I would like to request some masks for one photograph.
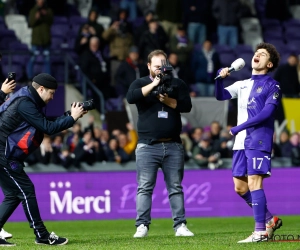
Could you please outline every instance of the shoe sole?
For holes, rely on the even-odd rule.
[[[236,243],[240,244],[251,243],[257,243],[264,242],[268,242],[268,238],[265,238],[267,239],[256,241],[240,242],[240,241]]]
[[[280,228],[283,224],[282,220],[279,218],[278,218],[277,222],[273,228],[272,226],[273,232],[273,233],[270,237],[269,235],[269,239],[272,239],[273,236],[275,231]]]
[[[68,239],[66,239],[66,241],[60,244],[54,244],[50,245],[52,244],[39,243],[35,241],[35,244],[40,245],[56,246],[61,245],[66,245],[68,243]]]
[[[143,238],[148,236],[148,234],[147,234],[143,236],[133,236],[133,238]]]
[[[176,237],[193,237],[195,235],[185,235],[179,234],[175,234]]]

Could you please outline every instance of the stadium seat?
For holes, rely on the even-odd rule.
[[[54,16],[53,19],[53,25],[58,24],[68,24],[68,19],[66,17],[62,16]]]
[[[283,37],[279,38],[267,38],[264,40],[265,42],[273,44],[277,49],[280,52],[284,51],[286,46],[286,44],[284,42]]]
[[[239,58],[243,58],[245,62],[245,68],[251,68],[251,63],[254,53],[252,52],[242,52],[240,53],[236,53],[236,57]]]
[[[70,28],[69,24],[53,24],[51,27],[51,34],[55,36],[63,36],[61,37],[67,38],[70,30]]]
[[[28,51],[28,47],[27,45],[22,43],[18,40],[14,40],[16,41],[12,41],[9,45],[9,47],[11,50],[22,51]]]
[[[229,52],[223,52],[219,53],[221,63],[223,67],[227,67],[230,66],[233,61],[237,59],[236,55],[231,51],[227,51]]]
[[[268,29],[274,26],[280,26],[281,24],[279,20],[277,19],[273,19],[265,18],[261,20],[261,24],[263,28],[264,29]]]
[[[263,32],[263,36],[265,40],[268,39],[273,39],[273,38],[277,39],[279,39],[277,38],[282,39],[283,35],[282,29],[280,25],[280,28],[276,28],[276,25],[273,31],[273,27],[271,30],[267,30]]]
[[[253,53],[253,50],[251,46],[244,44],[238,44],[235,48],[234,50],[236,54],[247,52]]]
[[[63,47],[64,41],[65,43],[64,37],[60,36],[55,36],[53,35],[51,39],[51,49],[56,50],[61,50]]]
[[[227,52],[233,53],[233,51],[231,47],[227,45],[222,45],[216,44],[213,46],[214,48],[218,53]],[[202,51],[202,47],[201,45],[201,49]]]
[[[81,25],[85,23],[87,23],[88,19],[80,16],[70,16],[69,18],[69,22],[71,26],[75,24],[79,24]]]

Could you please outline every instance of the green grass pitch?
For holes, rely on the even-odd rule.
[[[64,246],[42,246],[34,244],[34,237],[32,229],[30,229],[28,223],[22,222],[23,223],[8,222],[5,226],[5,230],[13,234],[13,238],[8,241],[18,244],[11,249],[48,249],[53,247],[57,249],[84,250],[92,249],[117,250],[121,249],[136,250],[157,250],[155,249],[185,250],[202,249],[200,250],[237,249],[253,249],[274,250],[278,249],[283,250],[287,249],[296,250],[300,250],[300,241],[296,242],[278,242],[280,241],[259,243],[237,244],[236,242],[245,238],[251,234],[254,226],[253,218],[245,217],[239,218],[188,218],[188,227],[195,235],[195,237],[176,237],[172,227],[172,219],[153,219],[148,236],[140,239],[134,239],[133,235],[135,232],[134,220],[110,220],[88,221],[66,221],[54,222],[46,221],[45,224],[49,232],[54,231],[57,235],[69,238],[69,243]],[[296,236],[300,235],[300,216],[281,216],[284,225],[276,231],[275,235],[291,235]]]

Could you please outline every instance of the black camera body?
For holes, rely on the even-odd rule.
[[[82,106],[84,111],[87,111],[95,109],[95,105],[93,99],[88,100],[80,103],[79,102],[80,106]],[[69,110],[64,113],[66,116],[70,116],[71,114],[70,110]],[[71,105],[72,107],[72,104]]]
[[[14,72],[10,72],[9,71],[8,75],[7,79],[8,77],[8,82],[9,82],[16,79],[16,73]]]
[[[87,111],[95,109],[95,105],[93,99],[92,99],[85,101],[79,104],[83,107],[83,108],[86,112]]]
[[[162,65],[160,69],[161,73],[158,75],[156,76],[159,77],[161,79],[159,84],[155,87],[153,89],[151,93],[151,94],[156,96],[160,94],[165,95],[163,94],[168,94],[168,95],[174,91],[174,86],[172,86],[171,82],[173,77],[172,74],[173,68],[170,63],[166,60],[162,60]]]

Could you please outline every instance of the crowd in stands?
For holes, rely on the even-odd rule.
[[[85,163],[91,166],[95,164],[107,162],[118,163],[124,166],[124,163],[135,160],[135,150],[138,138],[136,131],[131,123],[126,123],[126,131],[115,129],[111,131],[94,126],[94,117],[90,115],[88,127],[83,128],[80,122],[75,123],[72,129],[64,131],[51,137],[46,135],[39,149],[25,161],[29,166],[38,163],[46,165],[51,164],[59,165],[68,170],[70,167],[81,168],[81,163]],[[234,139],[229,133],[231,126],[224,128],[217,122],[215,121],[206,127],[198,127],[192,128],[186,123],[181,134],[181,138],[184,145],[185,155],[185,161],[196,165],[201,169],[215,169],[222,168],[223,163],[222,159],[232,157],[232,150]],[[286,129],[280,134],[279,143],[276,142],[274,137],[274,144],[272,154],[272,158],[284,157],[289,158],[294,166],[300,165],[300,134],[295,132],[291,136]]]
[[[300,52],[298,45],[300,38],[294,28],[300,28],[300,17],[292,15],[289,8],[299,5],[298,1],[276,0],[276,4],[270,0],[204,0],[200,1],[188,0],[162,0],[140,1],[126,0],[102,1],[92,0],[90,6],[90,10],[84,17],[80,11],[82,1],[78,0],[48,1],[43,0],[33,1],[10,0],[6,2],[6,9],[7,15],[0,19],[1,34],[0,43],[0,50],[13,50],[17,54],[19,49],[24,50],[24,46],[16,45],[22,38],[16,41],[17,28],[14,34],[2,30],[7,29],[13,31],[15,26],[10,24],[7,17],[12,14],[23,14],[28,27],[32,29],[31,41],[26,48],[30,50],[30,58],[13,57],[13,67],[19,70],[17,76],[19,81],[26,79],[31,80],[33,76],[40,71],[51,73],[58,79],[63,82],[64,78],[64,60],[61,53],[57,55],[52,51],[68,52],[75,60],[82,70],[99,90],[103,92],[105,100],[118,97],[124,96],[130,83],[137,78],[149,74],[146,66],[148,53],[155,49],[161,49],[166,51],[174,68],[173,76],[182,78],[190,86],[191,96],[213,96],[213,78],[220,67],[229,66],[233,60],[239,57],[245,58],[246,68],[234,75],[234,80],[251,75],[251,58],[253,54],[253,49],[241,35],[241,19],[255,19],[259,20],[262,32],[261,39],[275,44],[282,55],[282,64],[292,54],[297,57]],[[2,72],[5,76],[7,67],[2,67]],[[3,62],[8,63],[7,56],[3,56]],[[110,23],[101,22],[103,16]],[[297,61],[299,76],[300,67]],[[20,71],[19,66],[24,69]],[[70,73],[73,77],[78,78]]]
[[[147,67],[147,56],[153,49],[161,49],[167,52],[169,61],[173,67],[173,77],[180,77],[190,86],[190,96],[213,96],[214,88],[214,78],[218,69],[230,65],[238,56],[246,60],[246,67],[226,80],[226,84],[235,80],[250,77],[253,48],[241,35],[241,19],[258,20],[262,33],[260,39],[274,44],[282,55],[281,65],[272,75],[281,83],[283,95],[289,97],[299,97],[300,91],[299,32],[293,32],[292,27],[300,29],[300,16],[291,13],[290,7],[300,6],[300,1],[276,0],[143,0],[93,0],[87,14],[83,15],[80,8],[83,1],[52,0],[47,3],[43,0],[7,0],[5,6],[6,16],[0,18],[0,49],[13,51],[12,63],[13,70],[17,72],[17,81],[30,81],[34,75],[42,71],[53,74],[61,83],[64,79],[63,53],[69,53],[80,67],[82,71],[103,94],[106,101],[112,98],[121,97],[125,95],[130,85],[135,79],[149,74]],[[91,164],[102,161],[124,163],[134,159],[134,151],[137,140],[137,133],[129,123],[126,131],[115,130],[111,132],[95,127],[91,118],[90,126],[83,129],[77,122],[72,131],[66,131],[54,137],[46,136],[39,150],[26,162],[30,165],[39,162],[46,164],[51,163],[59,164],[67,168],[72,165],[79,168],[82,161]],[[207,128],[190,128],[181,135],[186,151],[186,160],[195,162],[199,167],[214,169],[222,165],[222,158],[231,158],[233,141],[229,133],[230,127],[222,129],[216,121]],[[286,131],[280,135],[280,144],[274,144],[273,157],[291,157],[296,165],[300,165],[300,141],[298,132],[291,135]],[[26,24],[32,30],[31,41],[26,44],[13,32],[7,17],[13,14],[25,15]],[[7,73],[8,56],[4,53],[0,73],[2,81]],[[30,51],[30,54],[18,55],[20,51]],[[109,19],[109,23],[102,22]]]

